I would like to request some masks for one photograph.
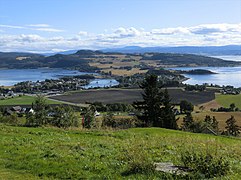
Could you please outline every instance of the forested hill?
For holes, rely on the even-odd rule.
[[[43,67],[56,68],[61,68],[76,69],[82,71],[93,71],[97,69],[97,68],[89,66],[89,60],[85,58],[80,54],[74,54],[68,55],[58,54],[51,56],[46,56],[48,57],[39,54],[25,53],[18,53],[12,52],[8,53],[0,52],[0,68],[14,68],[18,69],[25,68],[39,68]]]
[[[142,60],[151,60],[158,61],[163,64],[166,65],[188,66],[189,66],[193,64],[195,66],[232,66],[241,65],[241,64],[240,62],[223,60],[222,59],[205,56],[200,55],[188,54],[168,53],[145,53],[143,56]]]
[[[122,63],[124,68],[132,64],[136,64],[134,68],[148,68],[151,63],[154,62],[162,66],[213,66],[237,66],[241,65],[241,62],[229,61],[225,61],[221,59],[204,56],[188,54],[162,53],[152,53],[138,54],[106,52],[99,51],[85,50],[80,50],[75,53],[70,55],[58,54],[50,56],[44,56],[39,54],[23,53],[18,53],[14,52],[6,53],[0,52],[0,68],[39,68],[43,67],[56,68],[61,68],[76,69],[82,71],[94,71],[99,69],[103,69],[98,65],[109,64]]]

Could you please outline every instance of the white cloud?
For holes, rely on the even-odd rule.
[[[116,37],[124,38],[129,37],[133,37],[141,35],[141,31],[140,31],[133,27],[127,28],[119,27],[121,28],[119,28],[114,31],[114,35],[116,35]]]
[[[41,36],[33,34],[28,35],[22,34],[16,38],[17,41],[22,42],[26,42],[30,43],[35,42],[39,42],[44,41],[44,37],[43,39]]]
[[[30,24],[26,26],[33,27],[46,27],[44,28],[49,27],[51,26],[48,24]]]
[[[181,34],[186,34],[190,33],[189,29],[187,28],[181,27],[177,27],[179,28],[168,28],[158,29],[154,29],[150,32],[153,34],[160,35],[166,35]]]
[[[64,32],[64,30],[52,28],[32,28],[32,30],[40,31],[51,32]]]
[[[59,36],[49,36],[45,37],[37,34],[38,31],[59,32],[51,29],[51,26],[47,27],[34,27],[36,33],[28,34],[10,35],[3,32],[0,37],[0,51],[32,51],[46,52],[55,51],[59,49],[63,50],[87,48],[97,49],[101,48],[133,45],[142,46],[188,46],[216,45],[241,44],[241,23],[239,24],[207,24],[189,27],[164,28],[154,29],[147,31],[141,28],[133,28],[135,27],[126,28],[120,27],[120,28],[104,31],[100,34],[96,34],[84,31],[81,31],[77,34],[69,37]],[[5,27],[6,28],[14,28],[18,29],[20,27]]]
[[[0,24],[0,27],[5,28],[19,29],[24,29],[26,28],[22,26],[10,25]]]
[[[63,32],[64,30],[53,28],[49,27],[51,26],[47,24],[35,24],[23,26],[9,25],[0,24],[0,27],[4,28],[17,29],[29,30],[33,31],[37,31],[52,32]]]
[[[79,31],[78,35],[81,36],[87,36],[88,34],[88,32],[84,31]]]
[[[205,34],[222,33],[234,33],[236,32],[241,33],[241,23],[239,24],[209,24],[201,25],[193,27],[191,27],[189,28],[190,32],[194,33],[195,34]]]

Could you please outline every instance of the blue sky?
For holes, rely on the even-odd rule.
[[[0,51],[17,51],[48,52],[71,49],[89,48],[96,49],[108,47],[115,47],[132,45],[147,46],[168,46],[191,45],[214,45],[241,44],[241,0],[0,0]]]

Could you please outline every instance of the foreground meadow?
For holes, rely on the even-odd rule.
[[[241,176],[241,169],[240,165],[241,159],[241,140],[236,138],[220,137],[202,134],[196,134],[158,128],[136,128],[132,129],[115,131],[109,130],[67,130],[51,128],[37,128],[15,127],[0,124],[0,175],[1,179],[119,179],[123,178],[134,179],[153,179],[157,178],[162,179],[169,179],[171,176],[156,171],[145,173],[134,173],[130,172],[130,166],[136,163],[144,167],[147,162],[155,163],[156,162],[170,162],[176,165],[182,165],[181,159],[181,155],[185,153],[199,153],[207,152],[216,157],[221,157],[229,162],[231,170],[223,179],[236,179]]]

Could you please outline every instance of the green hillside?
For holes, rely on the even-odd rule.
[[[8,126],[0,124],[0,179],[119,179],[123,178],[130,179],[155,179],[153,178],[161,179],[168,176],[159,172],[145,173],[126,173],[130,166],[141,161],[141,166],[148,167],[148,162],[171,162],[177,165],[181,165],[181,155],[185,152],[191,153],[207,152],[216,157],[221,157],[230,163],[231,171],[226,177],[228,179],[236,179],[241,176],[241,169],[240,165],[241,157],[241,143],[240,139],[214,136],[201,134],[194,134],[180,131],[176,131],[157,128],[139,128],[126,130],[112,131],[95,130],[91,131],[87,130],[66,130],[50,128],[32,128]]]

